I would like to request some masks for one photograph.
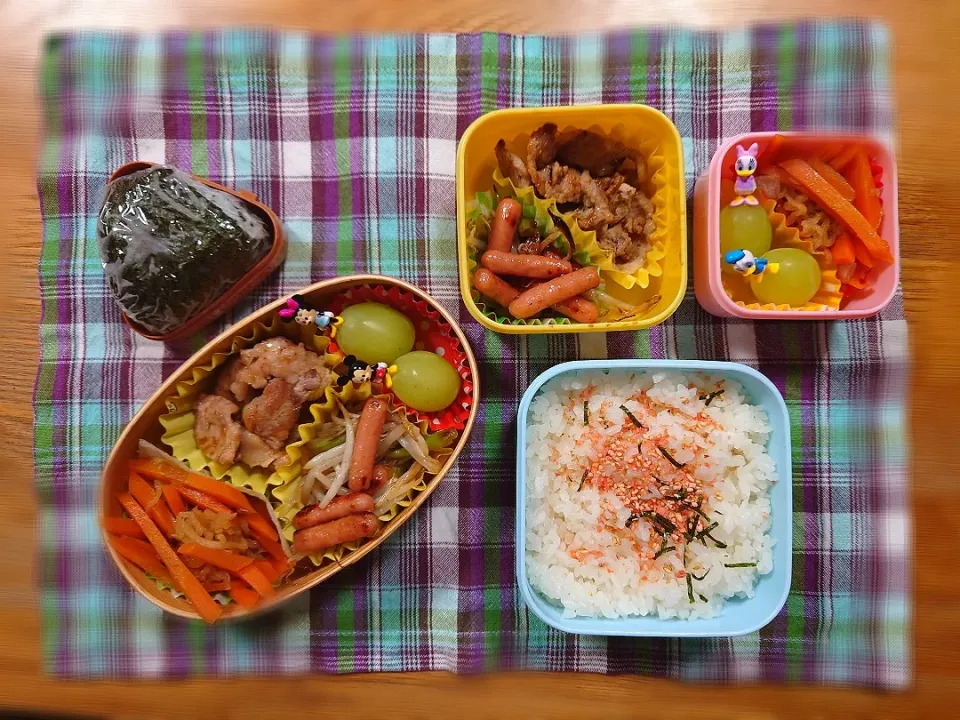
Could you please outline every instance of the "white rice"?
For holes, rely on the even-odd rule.
[[[748,404],[736,383],[697,375],[614,371],[562,375],[549,383],[530,406],[526,450],[526,570],[533,587],[562,608],[564,616],[616,617],[657,613],[662,618],[714,617],[729,597],[752,597],[758,576],[769,573],[773,567],[769,487],[776,479],[774,462],[765,450],[770,429],[763,409]],[[650,437],[659,437],[670,447],[672,456],[703,485],[704,512],[719,525],[710,535],[727,548],[709,542],[678,543],[678,549],[653,560],[649,550],[644,558],[628,534],[632,534],[641,547],[659,549],[660,537],[649,520],[626,522],[632,513],[612,490],[599,491],[589,480],[578,490],[583,473],[602,453],[608,436],[618,433],[630,420],[619,407],[624,404],[640,419]],[[588,392],[589,424],[583,426],[582,392]],[[703,396],[720,387],[724,390],[707,407]],[[689,598],[686,571],[704,579],[691,581],[694,603]],[[688,427],[700,412],[707,420],[697,428]],[[729,568],[731,563],[756,563],[755,567]],[[618,532],[609,529],[611,513]],[[601,507],[606,506],[605,523],[601,521]]]

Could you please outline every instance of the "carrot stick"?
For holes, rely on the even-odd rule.
[[[129,477],[128,486],[130,492],[137,501],[145,508],[153,502],[156,495],[156,490],[135,472],[131,472]],[[150,518],[157,524],[167,537],[171,537],[174,531],[173,518],[163,499],[161,491],[161,495],[147,512]]]
[[[757,158],[757,166],[762,169],[765,166],[772,166],[777,163],[782,152],[786,137],[780,134],[777,134],[772,137],[763,150],[761,150]]]
[[[851,203],[846,200],[807,163],[802,160],[788,160],[779,164],[826,212],[848,228],[856,238],[864,244],[872,256],[886,263],[892,263],[893,259],[889,246],[877,233],[875,229],[867,220]]]
[[[271,584],[276,584],[280,578],[280,572],[273,566],[269,560],[261,559],[254,561],[254,566],[258,568]]]
[[[250,528],[259,544],[270,556],[279,559],[288,559],[278,539],[276,530],[268,523],[266,529],[250,522]],[[249,520],[250,516],[242,516]]]
[[[838,191],[838,193],[848,201],[852,202],[857,194],[846,178],[826,163],[819,159],[811,159],[809,162],[810,166]]]
[[[848,233],[842,232],[837,237],[834,243],[830,248],[834,265],[846,265],[856,262],[855,250],[853,240]]]
[[[834,168],[837,172],[842,173],[847,164],[850,162],[857,151],[858,146],[854,144],[849,144],[846,149],[842,151],[835,157],[829,161],[829,165]]]
[[[259,541],[263,541],[276,543],[278,536],[277,530],[270,521],[265,518],[258,513],[252,513],[241,516],[247,521],[250,528]]]
[[[875,260],[863,244],[859,240],[854,240],[853,244],[856,261],[865,267],[872,268],[875,266]]]
[[[876,185],[866,152],[861,148],[856,152],[847,169],[847,176],[856,194],[853,205],[866,219],[874,229],[879,230],[882,219],[882,203],[876,192]]]
[[[844,284],[860,290],[867,288],[869,284],[867,279],[870,272],[870,268],[866,268],[858,265],[854,270],[852,274],[844,283]]]
[[[219,513],[231,514],[234,510],[213,497],[207,494],[187,486],[179,486],[176,491],[184,498],[195,505],[205,509],[209,509]]]
[[[108,517],[103,519],[103,526],[106,531],[115,535],[135,537],[141,538],[145,537],[142,530],[131,518]]]
[[[828,163],[839,155],[844,149],[844,145],[835,142],[822,145],[816,152],[815,156]]]
[[[231,584],[231,577],[227,575],[221,579],[201,581],[203,586],[208,592],[220,592],[229,591]]]
[[[253,508],[245,494],[233,486],[210,477],[191,472],[177,465],[153,459],[139,459],[131,461],[130,465],[133,470],[153,479],[172,483],[178,486],[184,485],[195,489],[215,498],[225,504],[242,512],[254,512]]]
[[[165,484],[161,486],[162,493],[174,517],[187,510],[182,498],[175,486]]]
[[[222,609],[202,586],[196,576],[187,568],[153,521],[129,493],[119,493],[117,498],[126,511],[141,528],[149,541],[154,547],[161,560],[168,570],[176,587],[182,591],[201,617],[208,623],[213,623],[222,614]]]
[[[201,560],[208,564],[221,568],[235,574],[239,574],[243,569],[253,564],[253,559],[228,551],[206,547],[193,543],[184,543],[177,548],[179,554]]]
[[[275,594],[275,590],[270,582],[255,565],[251,564],[242,569],[239,573],[240,577],[253,587],[261,597],[269,597]]]
[[[843,284],[841,290],[841,291],[845,298],[856,299],[867,297],[874,292],[873,288],[858,288],[849,284]]]
[[[229,592],[230,597],[241,607],[246,609],[250,609],[256,606],[259,601],[259,597],[258,593],[248,586],[239,582],[233,578]]]
[[[292,570],[292,562],[290,558],[271,558],[270,562],[281,577],[285,576]]]
[[[169,582],[171,578],[152,545],[144,541],[131,537],[120,537],[110,536],[109,541],[110,546],[120,555],[156,578]]]

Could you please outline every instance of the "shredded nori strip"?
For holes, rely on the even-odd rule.
[[[721,388],[708,394],[700,397],[701,400],[705,400],[705,406],[709,406],[714,399],[724,393],[724,389]]]
[[[670,520],[663,516],[658,513],[654,513],[652,520],[656,524],[660,525],[666,532],[671,533],[675,531],[676,527]]]
[[[650,511],[643,511],[631,517],[642,517],[649,520],[653,524],[659,527],[663,532],[670,533],[674,532],[676,530],[676,526],[668,519],[658,513]]]
[[[719,522],[714,522],[707,526],[704,530],[700,531],[699,536],[702,537],[709,534],[712,530],[719,526]]]
[[[694,514],[700,517],[709,522],[710,520],[708,514],[701,509],[702,503],[702,496],[699,501],[700,504],[695,506],[681,500],[680,499],[680,504],[685,508],[692,510]],[[676,498],[668,498],[671,499],[678,499]]]
[[[708,533],[702,537],[708,538],[715,543],[716,546],[721,549],[727,549],[728,545],[718,540]]]
[[[638,520],[640,516],[636,514],[631,514],[626,521],[625,526],[628,528]]]
[[[685,464],[678,462],[666,449],[661,446],[657,445],[658,449],[661,453],[675,468],[680,469],[684,468]]]
[[[589,470],[584,470],[582,477],[577,489],[578,493],[582,488],[588,476]]]
[[[637,428],[644,429],[644,427],[636,417],[625,405],[621,405],[620,408],[627,416],[630,420]]]
[[[699,598],[705,603],[709,603],[709,600],[702,594],[698,593]]]
[[[697,537],[697,527],[699,523],[701,515],[700,508],[703,500],[702,496],[698,498],[698,505],[691,508],[693,511],[693,515],[690,522],[687,526],[685,532],[685,536],[688,541],[694,541]]]
[[[654,556],[653,559],[655,560],[668,552],[673,550],[677,550],[675,546],[667,545],[664,543]]]
[[[697,499],[697,505],[693,506],[686,503],[681,503],[686,507],[693,511],[691,522],[687,524],[684,534],[688,542],[697,540],[697,527],[701,517],[706,522],[710,520],[701,509],[704,499],[700,494]]]
[[[754,567],[758,566],[756,562],[749,562],[745,563],[724,563],[724,567],[731,568],[735,568]]]
[[[693,578],[698,581],[702,582],[709,574],[710,570],[710,568],[709,567],[705,573],[701,576],[699,576],[693,575]]]
[[[589,416],[588,401],[583,401],[583,425],[586,426],[589,424]]]
[[[690,603],[694,603],[695,601],[692,584],[692,577],[689,571],[686,575],[686,579],[688,598]]]

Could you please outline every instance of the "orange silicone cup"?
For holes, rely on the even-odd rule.
[[[174,341],[192,335],[227,312],[284,262],[287,251],[287,243],[281,222],[272,210],[258,201],[255,195],[247,191],[236,191],[199,176],[191,175],[193,179],[206,185],[234,196],[248,204],[269,226],[273,239],[273,243],[268,253],[239,280],[221,295],[202,308],[174,330],[164,334],[153,334],[138,325],[121,310],[124,321],[133,330],[147,339],[164,342]],[[157,162],[135,161],[123,165],[110,176],[109,181],[155,166]]]
[[[821,134],[794,132],[759,132],[737,136],[722,144],[715,153],[707,171],[697,179],[694,194],[694,284],[697,300],[711,314],[721,317],[739,317],[756,320],[842,320],[868,317],[879,313],[892,299],[898,286],[900,269],[897,188],[897,168],[894,154],[886,144],[875,138],[856,134]],[[736,146],[758,142],[761,155],[772,137],[779,134],[786,138],[785,148],[811,152],[826,145],[855,143],[864,147],[873,162],[876,176],[882,177],[880,188],[884,214],[880,234],[890,247],[895,262],[879,270],[873,285],[873,293],[863,298],[851,298],[843,309],[818,311],[749,309],[738,305],[724,291],[721,279],[719,227],[721,184],[724,166],[733,165]]]

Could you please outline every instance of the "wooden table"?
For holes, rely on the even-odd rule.
[[[796,15],[793,4],[763,0],[675,0],[668,8],[627,0],[486,0],[380,0],[270,0],[122,0],[5,0],[0,7],[0,159],[0,192],[6,201],[0,217],[0,244],[4,262],[0,294],[0,388],[0,434],[10,454],[0,494],[0,709],[18,707],[99,716],[140,718],[201,715],[219,719],[244,714],[323,712],[325,708],[389,718],[425,716],[428,711],[454,716],[545,717],[726,717],[821,716],[844,714],[856,717],[951,715],[960,697],[960,554],[958,547],[960,489],[955,412],[960,391],[960,148],[956,133],[960,107],[960,65],[954,57],[960,6],[955,0],[847,0],[806,0],[801,12],[809,15],[868,14],[883,18],[893,29],[896,42],[896,82],[900,121],[900,199],[904,288],[915,361],[911,412],[915,517],[938,519],[916,527],[916,688],[910,693],[891,695],[855,689],[768,686],[723,688],[685,685],[647,678],[522,673],[461,677],[441,673],[111,684],[57,681],[40,674],[39,625],[35,604],[31,394],[37,365],[39,305],[36,268],[41,236],[35,173],[40,114],[33,94],[41,35],[54,28],[109,26],[143,30],[174,26],[274,25],[323,31],[380,30],[552,32],[671,22],[722,25]]]

